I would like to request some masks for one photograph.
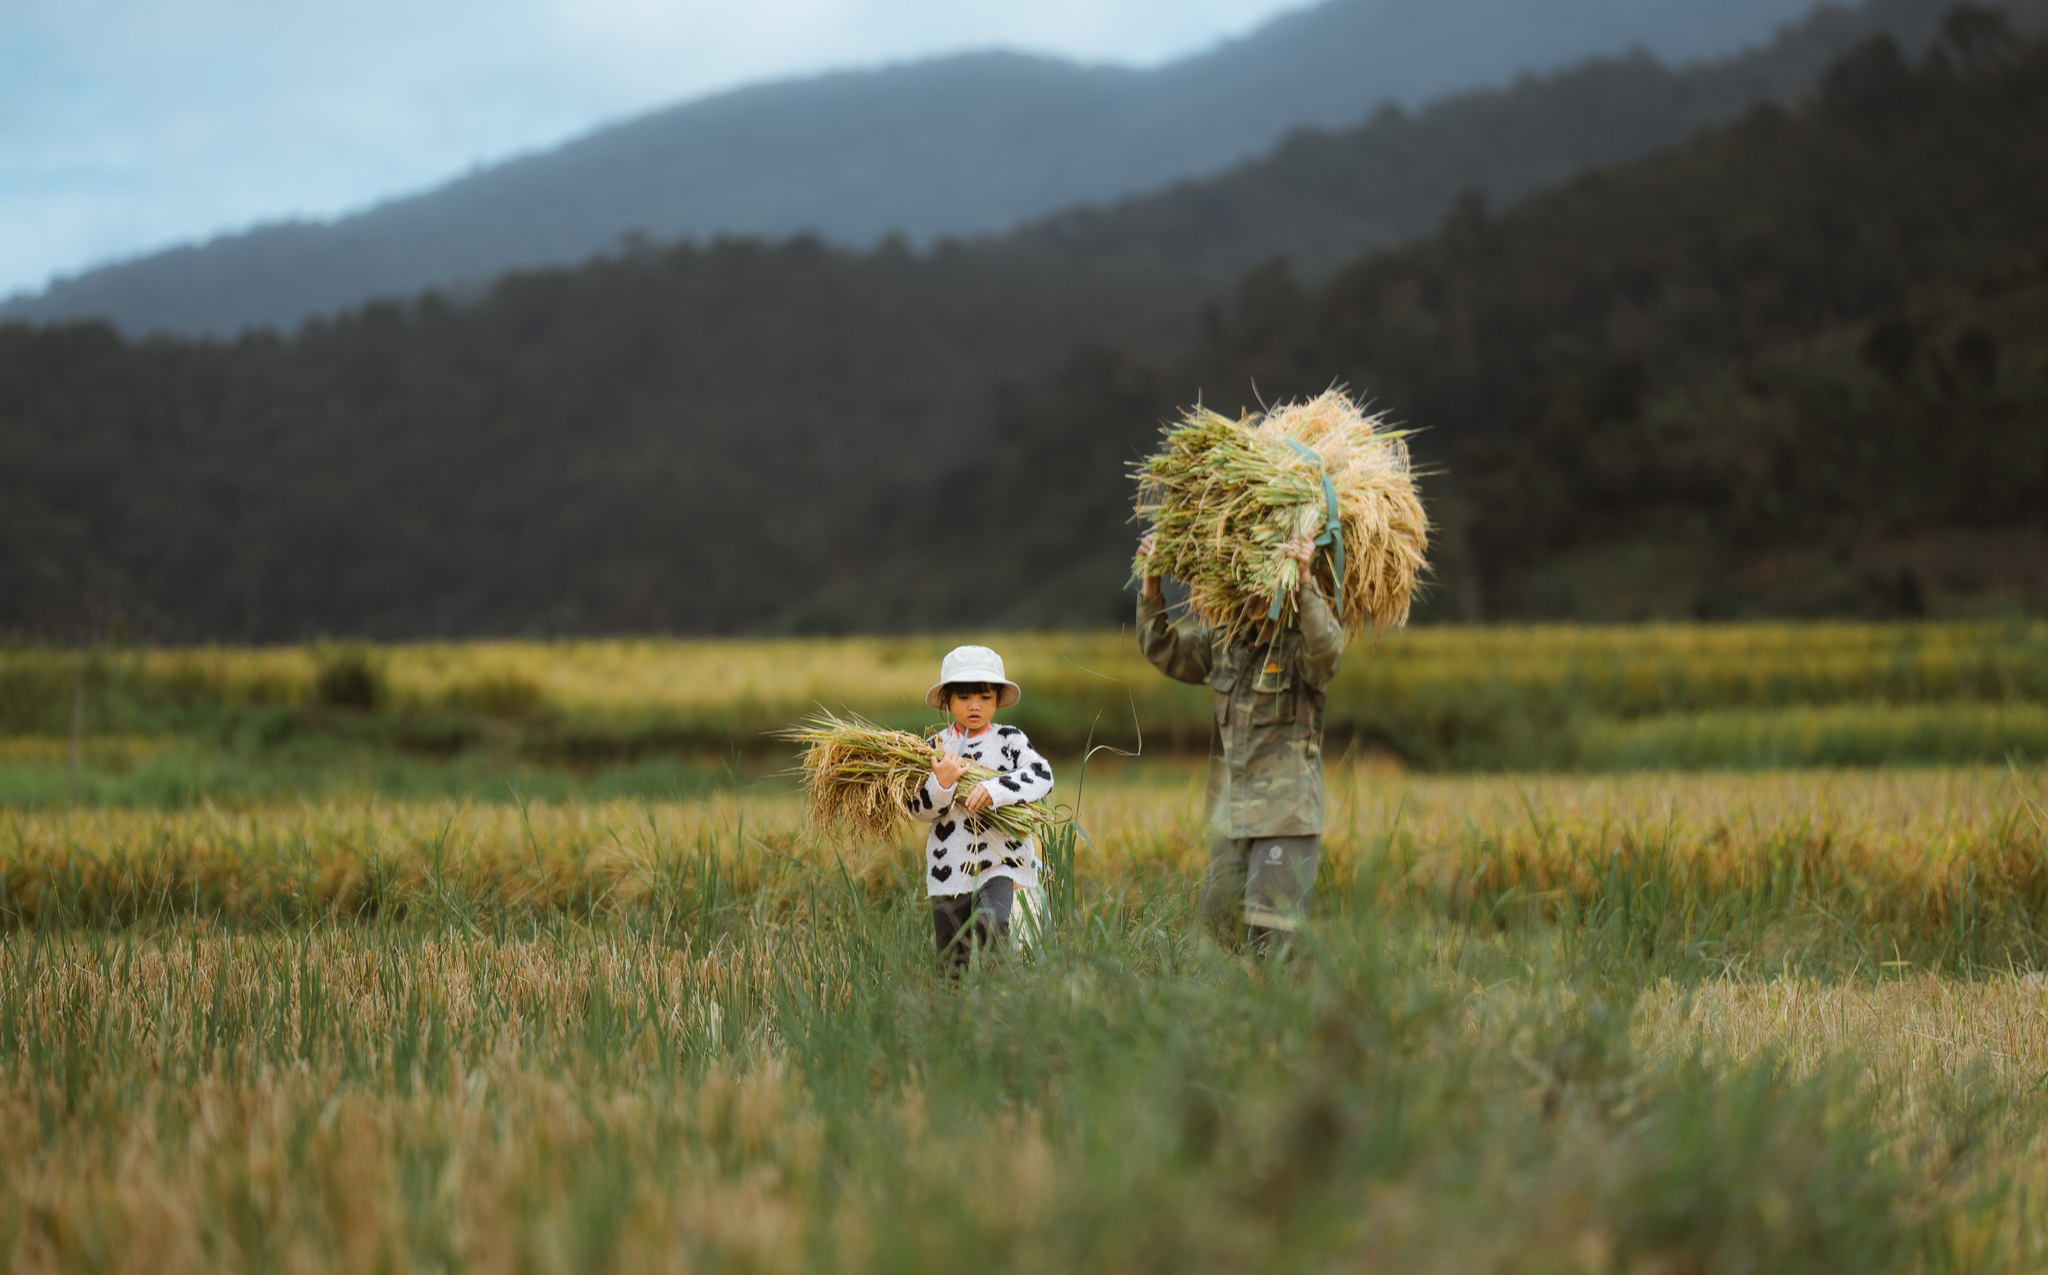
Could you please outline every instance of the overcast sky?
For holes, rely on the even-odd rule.
[[[699,0],[0,0],[0,295],[38,288],[55,275],[283,216],[328,216],[434,184],[472,165],[563,140],[615,119],[749,82],[993,46],[1133,64],[1155,64],[1241,33],[1306,0],[764,0],[722,5]]]

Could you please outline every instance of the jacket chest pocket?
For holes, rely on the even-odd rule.
[[[1287,651],[1276,649],[1257,653],[1252,657],[1250,690],[1252,699],[1251,718],[1254,725],[1273,725],[1292,720],[1296,687],[1292,661]]]

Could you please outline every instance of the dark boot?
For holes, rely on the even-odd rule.
[[[1245,928],[1247,948],[1254,954],[1261,957],[1290,954],[1293,949],[1293,932],[1289,930],[1248,923]]]

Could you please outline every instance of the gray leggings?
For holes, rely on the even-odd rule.
[[[1205,923],[1218,938],[1233,944],[1243,937],[1245,929],[1291,932],[1299,928],[1306,916],[1309,897],[1318,866],[1320,837],[1316,835],[1242,838],[1221,837],[1214,841],[1203,884],[1201,907]]]
[[[951,973],[966,967],[974,948],[1007,946],[1014,900],[1015,882],[1006,876],[989,879],[971,894],[936,896],[931,898],[935,943],[942,966]]]

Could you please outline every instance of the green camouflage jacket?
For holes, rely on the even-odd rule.
[[[1147,659],[1167,677],[1212,688],[1220,752],[1213,755],[1207,795],[1209,820],[1222,836],[1241,837],[1320,834],[1323,825],[1322,736],[1327,684],[1336,673],[1343,648],[1342,631],[1327,601],[1312,587],[1305,587],[1300,598],[1300,621],[1269,643],[1246,639],[1231,645],[1207,625],[1180,631],[1169,618],[1163,598],[1140,595],[1138,605],[1139,642]]]

